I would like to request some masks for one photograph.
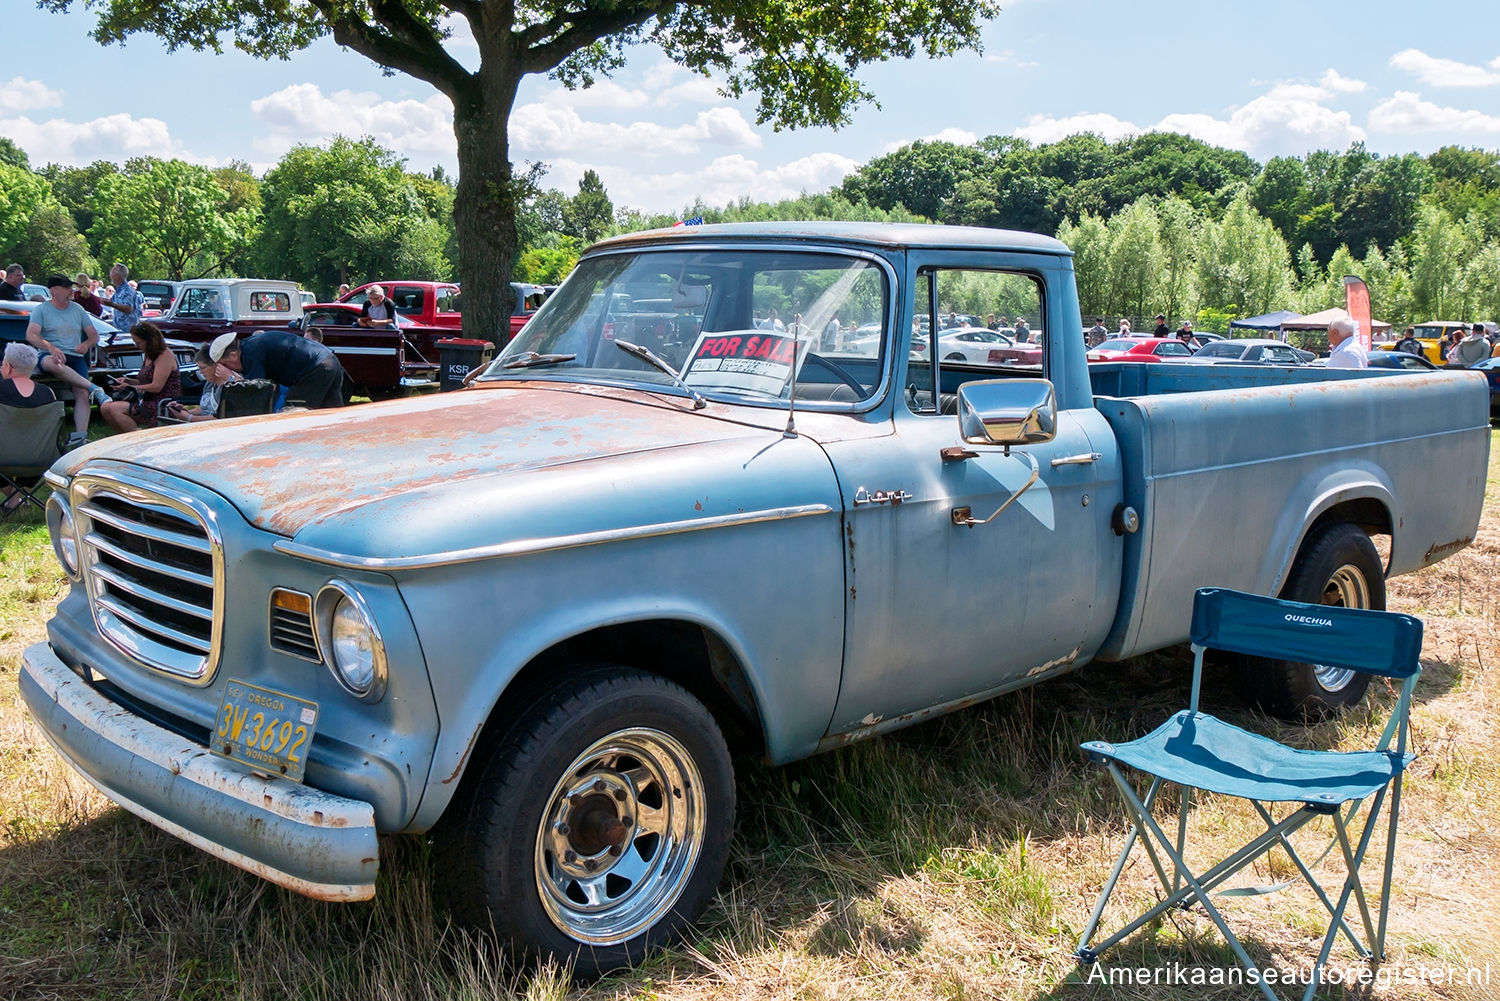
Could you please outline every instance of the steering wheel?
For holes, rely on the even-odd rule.
[[[814,362],[827,370],[855,393],[857,399],[863,399],[867,394],[866,388],[857,381],[843,368],[837,364],[818,354],[810,352],[804,357],[804,362]]]

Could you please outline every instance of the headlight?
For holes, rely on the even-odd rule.
[[[55,494],[49,498],[46,507],[46,518],[55,555],[71,579],[78,580],[80,575],[77,539],[72,515],[66,504]]]
[[[323,623],[324,649],[334,676],[345,690],[365,701],[376,702],[383,696],[386,680],[386,662],[384,645],[377,626],[365,602],[351,586],[341,581],[334,581],[323,588],[318,597],[320,618]]]

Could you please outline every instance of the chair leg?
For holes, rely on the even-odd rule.
[[[1391,886],[1398,826],[1400,799],[1404,773],[1397,773],[1392,785],[1392,796],[1388,826],[1388,838],[1382,884],[1379,918],[1375,940],[1372,945],[1375,963],[1383,963],[1385,959],[1384,943],[1391,892]]]
[[[1312,874],[1308,865],[1304,863],[1287,838],[1283,836],[1280,840],[1282,846],[1299,870],[1305,880],[1319,898],[1325,908],[1332,915],[1335,906],[1323,888]],[[1340,920],[1338,925],[1356,952],[1364,956],[1369,957],[1369,950],[1359,941],[1346,921]],[[1274,824],[1274,819],[1261,803],[1251,801],[1269,827]]]
[[[1082,961],[1092,961],[1093,957],[1087,946],[1096,930],[1107,902],[1113,891],[1130,853],[1140,833],[1139,824],[1133,824],[1108,878],[1097,900],[1091,915],[1081,936],[1075,954]],[[1153,803],[1163,781],[1159,778],[1155,778],[1144,801],[1148,810]]]

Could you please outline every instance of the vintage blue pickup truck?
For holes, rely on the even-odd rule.
[[[119,805],[217,856],[309,896],[353,902],[374,894],[378,832],[427,834],[453,912],[530,952],[575,956],[584,971],[617,966],[681,932],[711,898],[727,855],[735,810],[734,752],[782,763],[978,702],[1098,660],[1114,661],[1185,640],[1193,590],[1206,584],[1346,605],[1382,607],[1385,577],[1421,569],[1469,545],[1478,526],[1489,446],[1488,391],[1480,374],[1087,364],[1069,249],[1051,238],[995,230],[874,224],[699,226],[619,237],[597,245],[477,382],[463,392],[329,411],[154,431],[101,441],[65,456],[50,473],[49,530],[71,586],[19,678],[25,702],[59,753]],[[956,363],[935,349],[948,311],[1025,317],[1043,345],[1041,365]],[[1251,695],[1285,716],[1328,711],[1363,697],[1359,679],[1311,664],[1269,664]]]

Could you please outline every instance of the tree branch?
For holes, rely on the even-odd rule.
[[[398,0],[376,0],[371,9],[387,30],[383,32],[347,14],[336,0],[308,0],[322,15],[337,43],[351,48],[379,64],[428,82],[452,99],[457,100],[460,93],[471,82],[471,74],[445,52],[431,26],[413,16],[409,8]]]
[[[541,25],[533,26],[518,33],[523,49],[520,55],[523,73],[539,73],[553,70],[569,56],[606,37],[639,25],[652,16],[676,5],[658,0],[646,0],[638,3],[622,5],[617,9],[606,14],[590,14],[585,21],[578,16],[559,15]],[[540,44],[541,40],[550,37],[550,41]]]

